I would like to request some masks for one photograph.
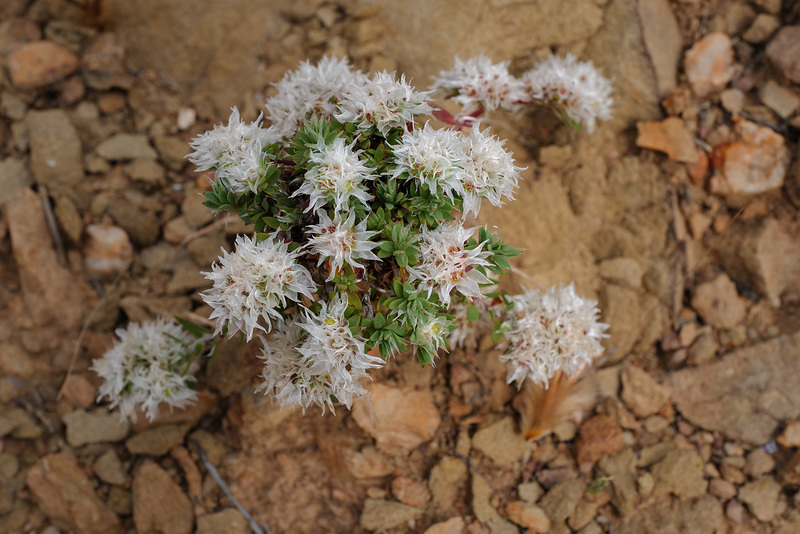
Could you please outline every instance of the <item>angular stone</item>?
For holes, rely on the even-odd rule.
[[[421,509],[394,502],[378,499],[366,499],[360,519],[360,524],[363,528],[374,531],[380,531],[400,526],[417,517],[422,513]]]
[[[666,403],[669,399],[669,390],[658,382],[646,372],[640,368],[633,366],[628,366],[622,373],[622,390],[621,399],[638,417],[646,417],[657,413]]]
[[[131,454],[145,454],[157,456],[167,454],[172,447],[182,444],[185,436],[189,429],[189,426],[178,424],[160,426],[140,432],[127,440],[125,446]]]
[[[759,477],[772,471],[775,467],[776,463],[771,454],[760,448],[756,448],[747,455],[744,470],[745,474],[752,477]],[[783,446],[787,446],[779,442]]]
[[[448,516],[455,512],[459,494],[463,491],[467,477],[467,468],[463,460],[450,456],[444,456],[431,470],[428,482],[432,497],[432,506],[438,516]]]
[[[746,313],[746,305],[744,300],[739,296],[735,285],[727,275],[723,273],[713,280],[697,286],[692,297],[692,306],[708,324],[714,327],[728,329],[732,328],[744,320]]]
[[[800,106],[800,97],[794,92],[778,84],[774,80],[769,80],[759,91],[759,96],[762,102],[778,114],[782,119],[788,119]]]
[[[658,499],[649,506],[639,509],[636,514],[613,529],[615,534],[704,534],[718,532],[725,529],[725,522],[721,503],[714,497],[710,495],[705,495],[682,502],[677,499]]]
[[[179,486],[175,483],[168,473],[155,463],[146,462],[137,471],[134,477],[133,488],[133,520],[138,533],[160,533],[191,534],[193,525],[193,516],[191,503]]]
[[[662,97],[671,93],[676,87],[677,69],[683,47],[683,42],[681,32],[671,6],[668,0],[639,0],[637,6],[644,42],[655,71],[659,92]]]
[[[555,486],[539,501],[538,506],[546,513],[555,529],[563,530],[561,527],[573,513],[578,503],[581,499],[586,489],[586,484],[583,480],[572,479],[560,483]]]
[[[71,455],[62,453],[47,455],[36,462],[27,473],[26,482],[37,501],[40,508],[57,527],[68,531],[73,530],[82,534],[110,534],[121,533],[123,529],[118,518],[95,494],[92,484]]]
[[[115,87],[125,89],[131,88],[134,78],[127,72],[124,65],[125,49],[115,33],[104,33],[88,45],[82,57],[82,63],[84,79],[91,88],[105,91]]]
[[[661,121],[641,121],[637,123],[638,136],[635,144],[640,147],[664,152],[670,159],[687,163],[694,163],[698,161],[698,153],[692,137],[686,128],[682,119],[675,117],[669,117]]]
[[[459,517],[454,517],[445,521],[433,524],[429,528],[425,530],[424,534],[463,534],[466,524],[463,518]]]
[[[752,514],[760,521],[770,521],[775,518],[778,512],[778,508],[779,498],[781,494],[781,486],[772,476],[765,476],[747,484],[740,488],[738,493],[738,497],[741,502],[745,503]]]
[[[93,224],[86,227],[86,239],[83,251],[87,270],[91,273],[105,279],[113,279],[118,273],[123,272],[128,268],[133,258],[133,248],[127,233],[121,227],[105,224]]]
[[[781,446],[787,448],[800,447],[800,421],[792,421],[787,423],[786,427],[776,441]]]
[[[773,15],[763,13],[756,16],[752,23],[742,36],[747,42],[757,44],[767,41],[772,35],[781,25],[780,19]]]
[[[147,136],[143,134],[119,133],[102,142],[96,149],[96,153],[100,156],[110,161],[114,161],[144,159],[155,160],[158,155],[156,151],[150,144]]]
[[[681,449],[673,449],[659,462],[654,465],[651,471],[655,479],[653,494],[658,495],[671,493],[683,500],[697,497],[706,492],[708,483],[705,479],[701,460],[695,450]]]
[[[100,480],[109,484],[120,485],[127,483],[129,479],[129,476],[116,453],[113,449],[109,449],[95,460],[93,467],[94,473]]]
[[[21,193],[27,188],[33,184],[32,176],[24,160],[11,157],[0,160],[0,207]]]
[[[194,534],[250,534],[252,531],[250,525],[243,515],[238,510],[231,508],[227,508],[219,512],[198,517],[197,520],[197,528]]]
[[[598,461],[599,474],[611,480],[611,503],[623,518],[630,517],[634,512],[634,505],[637,499],[636,458],[631,448],[625,448],[612,455],[603,458]]]
[[[120,419],[119,414],[115,413],[92,413],[81,410],[76,410],[62,417],[66,427],[66,435],[67,441],[71,446],[76,447],[91,443],[112,442],[120,441],[126,437],[130,428],[128,422]]]
[[[715,148],[714,160],[720,162],[711,178],[709,185],[711,191],[722,196],[752,194],[760,193],[779,188],[783,185],[791,157],[783,136],[768,128],[738,117],[734,117],[736,140]]]
[[[796,83],[800,83],[800,25],[792,25],[781,28],[768,44],[766,48],[766,54],[769,59],[783,74],[788,79]]]
[[[403,390],[377,383],[372,385],[370,396],[373,414],[369,410],[369,406],[364,402],[357,402],[352,411],[353,417],[357,424],[376,439],[378,448],[391,453],[403,454],[415,448],[424,442],[432,439],[441,422],[441,418],[429,391]]]
[[[397,500],[410,506],[420,507],[425,505],[431,499],[431,495],[425,483],[421,481],[416,481],[408,477],[402,476],[394,479],[391,484],[392,493]]]
[[[733,50],[729,37],[720,31],[710,34],[696,42],[686,54],[684,60],[684,69],[694,92],[701,97],[705,96],[717,90],[724,88],[733,75]]]
[[[472,510],[478,520],[491,530],[492,533],[505,534],[517,534],[518,528],[511,523],[505,520],[498,512],[492,504],[493,491],[487,480],[482,476],[473,473],[471,486],[472,494]]]
[[[524,437],[517,431],[515,423],[511,417],[506,417],[480,430],[474,435],[472,443],[473,447],[485,454],[499,466],[508,466],[519,460],[528,447]]]
[[[576,460],[578,464],[593,463],[601,458],[617,451],[624,446],[624,441],[622,429],[612,418],[606,415],[596,415],[584,422],[580,428],[580,433],[575,445]]]
[[[9,53],[6,59],[6,65],[13,84],[20,89],[26,90],[40,88],[62,79],[75,72],[79,65],[78,57],[70,50],[62,46],[49,41],[35,41],[20,46]]]
[[[792,336],[782,336],[760,344],[737,350],[714,362],[694,368],[679,370],[668,379],[676,407],[689,422],[710,431],[718,431],[728,438],[760,446],[770,441],[778,426],[780,419],[797,419],[800,415],[800,389],[796,388],[800,380],[800,360],[797,349],[800,344],[800,333]],[[776,405],[768,400],[774,397],[781,401]]]
[[[531,529],[527,532],[544,534],[550,531],[551,522],[544,510],[537,506],[520,501],[514,501],[507,504],[505,508],[505,513],[509,520],[522,527]]]
[[[55,190],[65,189],[74,187],[82,181],[84,176],[83,160],[81,142],[77,131],[65,111],[58,109],[29,112],[26,118],[26,124],[28,129],[31,154],[31,171],[35,180]]]
[[[352,451],[344,454],[345,458],[345,463],[349,472],[357,479],[381,477],[387,476],[393,472],[394,468],[384,455],[378,451],[375,447],[368,446],[357,452]]]

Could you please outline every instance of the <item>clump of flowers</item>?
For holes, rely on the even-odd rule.
[[[608,325],[598,321],[599,311],[595,301],[579,297],[574,290],[574,284],[559,288],[553,287],[544,293],[537,290],[529,290],[522,294],[509,297],[511,307],[501,327],[504,331],[507,351],[499,358],[507,363],[507,383],[516,382],[519,389],[526,378],[545,388],[558,370],[569,376],[575,376],[603,352],[600,340],[605,337]]]
[[[613,103],[611,82],[601,75],[591,62],[581,62],[569,54],[563,58],[553,55],[517,78],[508,73],[508,62],[494,63],[483,55],[466,61],[456,58],[454,69],[442,71],[436,79],[434,87],[448,92],[451,99],[463,106],[463,114],[456,119],[441,113],[440,118],[456,123],[469,125],[485,112],[497,109],[518,110],[532,105],[550,107],[571,125],[578,129],[584,126],[592,133],[598,119],[603,120],[610,118]]]
[[[415,90],[404,77],[384,71],[370,76],[351,68],[345,59],[325,58],[315,65],[305,62],[275,85],[277,93],[266,102],[266,115],[247,125],[234,107],[228,121],[194,139],[189,159],[202,171],[213,171],[213,180],[204,205],[216,212],[234,211],[255,230],[252,236],[238,236],[233,252],[225,252],[205,275],[213,284],[201,297],[213,310],[214,334],[240,335],[250,342],[257,330],[270,335],[262,338],[263,382],[259,389],[283,405],[334,411],[337,403],[348,407],[367,392],[362,380],[392,357],[410,348],[421,364],[434,364],[439,352],[453,344],[474,343],[481,316],[495,322],[495,337],[505,332],[509,341],[509,381],[529,378],[544,384],[557,368],[571,373],[597,353],[604,328],[596,323],[596,309],[568,291],[511,297],[497,290],[497,279],[511,267],[509,261],[520,252],[486,229],[469,225],[464,217],[478,215],[483,199],[498,207],[514,197],[521,171],[502,142],[476,121],[484,111],[538,104],[557,108],[567,120],[593,127],[595,119],[607,117],[611,87],[588,64],[552,59],[519,80],[508,73],[508,63],[493,64],[486,57],[457,62],[454,70],[441,73],[435,84],[464,106],[466,116],[457,120],[432,106],[429,92]],[[94,366],[106,382],[100,391],[128,417],[139,404],[153,418],[161,401],[178,407],[195,398],[191,389],[193,362],[205,338],[189,337],[179,326],[163,321],[118,332],[122,341]],[[425,116],[445,117],[452,127],[436,130]],[[584,102],[590,84],[606,100]]]
[[[115,330],[119,340],[101,359],[94,359],[92,368],[104,381],[99,389],[98,401],[106,397],[110,402],[110,410],[118,406],[121,419],[137,420],[137,408],[141,408],[150,422],[159,415],[160,405],[181,408],[196,400],[194,373],[197,369],[196,359],[205,349],[205,343],[210,337],[193,325],[183,326],[160,317],[154,322],[130,324],[127,329]]]

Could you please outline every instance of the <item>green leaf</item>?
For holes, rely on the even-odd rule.
[[[474,304],[469,304],[467,307],[467,317],[470,322],[476,322],[480,316],[480,311]]]
[[[176,321],[195,338],[198,339],[208,334],[209,332],[207,329],[188,320],[183,318],[177,317]]]

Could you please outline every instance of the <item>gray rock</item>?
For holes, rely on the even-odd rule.
[[[159,456],[166,454],[173,447],[182,444],[185,436],[189,429],[186,425],[176,424],[168,424],[139,432],[126,441],[125,445],[129,452],[133,454],[145,454]]]
[[[49,187],[53,190],[72,188],[84,179],[83,159],[80,139],[76,130],[65,111],[58,109],[42,111],[30,111],[25,119],[28,130],[31,155],[30,165],[33,176],[36,181]]]
[[[485,454],[500,466],[506,466],[512,464],[520,459],[529,446],[523,436],[517,431],[515,421],[510,417],[506,417],[480,430],[474,435],[472,443],[473,447]]]
[[[121,421],[118,413],[92,413],[81,410],[76,410],[62,417],[66,427],[66,435],[67,441],[71,446],[76,447],[91,443],[110,442],[116,442],[125,438],[129,430],[129,425],[127,421]]]
[[[752,514],[761,521],[770,521],[777,516],[779,500],[781,493],[781,486],[772,476],[765,476],[747,484],[740,488],[738,494],[739,501],[745,503]]]
[[[377,499],[367,499],[364,506],[360,519],[360,524],[363,528],[374,531],[380,531],[400,526],[414,519],[422,513],[421,509],[405,505],[401,503]]]
[[[744,442],[760,446],[771,440],[781,419],[795,419],[800,417],[800,389],[796,388],[800,380],[800,360],[797,356],[797,347],[800,343],[800,333],[790,336],[782,336],[763,343],[732,352],[720,360],[694,368],[680,370],[668,379],[676,407],[689,422],[710,431],[718,431],[731,440]]]
[[[671,493],[683,500],[696,497],[706,492],[708,483],[705,479],[701,460],[696,451],[687,449],[675,449],[666,454],[665,458],[654,465],[651,471],[655,479],[655,485],[653,489],[653,495]]]
[[[22,192],[24,189],[33,184],[33,179],[27,166],[23,160],[9,157],[0,161],[0,207]]]
[[[95,150],[98,155],[110,161],[114,161],[144,159],[153,160],[157,159],[158,155],[156,151],[150,144],[147,136],[143,134],[119,133],[99,144]]]

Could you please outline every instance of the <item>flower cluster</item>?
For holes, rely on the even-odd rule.
[[[191,333],[178,324],[160,318],[154,322],[141,324],[133,323],[126,329],[118,329],[116,333],[120,340],[100,359],[94,359],[92,368],[104,381],[100,387],[98,399],[107,398],[110,402],[110,409],[118,407],[122,419],[137,420],[137,408],[141,408],[149,420],[154,420],[159,414],[160,405],[182,408],[196,399],[194,373],[198,369],[194,359],[202,352],[205,339],[201,336]]]
[[[556,372],[561,371],[570,377],[576,375],[603,352],[600,340],[605,336],[608,325],[598,321],[599,312],[595,301],[581,298],[576,294],[573,284],[565,287],[552,288],[545,293],[533,290],[509,298],[513,305],[503,326],[508,347],[501,360],[507,362],[507,383],[516,382],[518,389],[526,378],[546,388]]]
[[[517,79],[508,72],[508,62],[493,64],[488,58],[481,56],[465,61],[456,58],[454,68],[448,71],[442,71],[436,79],[435,87],[449,91],[452,99],[462,105],[465,116],[460,118],[460,122],[468,124],[485,111],[491,111],[498,108],[517,109],[531,105],[539,105],[551,107],[575,126],[585,126],[589,132],[593,132],[597,120],[610,118],[613,101],[611,82],[601,75],[591,62],[581,62],[569,53],[565,58],[551,56]]]

